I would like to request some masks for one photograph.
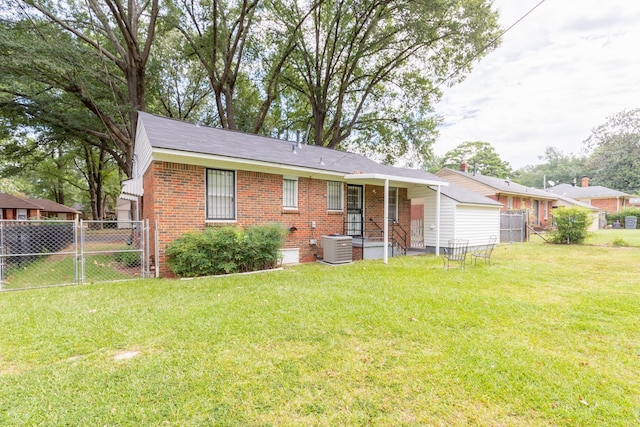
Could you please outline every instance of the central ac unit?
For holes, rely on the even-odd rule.
[[[336,235],[332,236],[322,236],[323,258],[324,262],[335,264],[352,262],[352,237],[343,235]]]

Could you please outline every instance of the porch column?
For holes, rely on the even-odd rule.
[[[441,190],[441,186],[437,185],[436,211],[436,238],[435,255],[438,256],[440,255],[440,218]]]
[[[383,216],[384,220],[383,229],[383,261],[386,265],[388,262],[388,219],[389,211],[388,213],[389,189],[389,180],[385,178],[384,183],[384,212]]]

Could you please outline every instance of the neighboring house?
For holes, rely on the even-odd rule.
[[[617,213],[623,208],[630,206],[630,200],[632,196],[626,193],[601,186],[590,186],[588,177],[583,177],[581,182],[582,186],[580,187],[568,184],[560,184],[547,189],[547,191],[554,194],[566,196],[584,203],[594,206],[607,213]]]
[[[471,191],[494,200],[502,204],[502,211],[525,210],[529,211],[529,225],[541,228],[548,228],[551,224],[550,215],[553,201],[557,199],[556,195],[537,189],[518,184],[508,179],[497,178],[468,172],[464,163],[459,170],[444,168],[437,172],[437,176]]]
[[[157,253],[156,266],[161,275],[169,275],[165,262],[165,250],[168,244],[186,232],[204,230],[207,226],[230,225],[245,227],[269,223],[281,223],[290,231],[283,251],[288,262],[307,262],[323,258],[322,237],[331,234],[350,235],[363,241],[376,234],[383,243],[384,261],[395,232],[401,229],[408,233],[410,229],[411,194],[419,188],[442,188],[448,185],[445,181],[424,171],[382,165],[357,154],[260,136],[196,125],[139,112],[132,179],[123,182],[121,197],[134,201],[142,219],[149,220],[152,235],[157,232],[158,248],[152,241],[151,253]],[[361,249],[353,248],[354,260],[362,256]]]
[[[446,247],[450,239],[461,239],[468,240],[470,248],[486,245],[491,236],[495,236],[499,243],[500,235],[500,211],[502,204],[494,200],[479,195],[454,184],[448,186],[441,188],[440,209],[440,229],[439,234],[436,227],[438,198],[437,188],[424,187],[411,189],[408,194],[412,202],[412,218],[424,226],[422,234],[427,251],[434,252],[438,238],[440,247]]]
[[[28,199],[15,196],[5,193],[0,193],[0,219],[11,220],[47,219],[74,220],[80,217],[81,212],[74,209],[46,199]]]

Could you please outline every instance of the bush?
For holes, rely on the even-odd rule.
[[[279,225],[266,225],[250,228],[245,231],[231,227],[222,227],[210,228],[200,233],[187,233],[168,245],[166,252],[168,266],[176,275],[184,277],[191,277],[249,271],[275,267],[279,254],[279,250],[285,238],[285,229]]]
[[[140,266],[141,256],[140,252],[134,251],[122,251],[114,253],[114,258],[117,262],[121,262],[123,264],[127,267],[135,267]]]
[[[553,211],[553,218],[556,225],[557,229],[551,233],[551,238],[553,243],[565,243],[570,244],[575,243],[579,244],[584,243],[588,235],[588,229],[592,221],[589,210],[576,206],[572,207],[562,207]]]
[[[625,222],[625,217],[630,216],[634,216],[640,218],[640,207],[629,207],[621,209],[617,214],[607,214],[606,217],[607,224],[612,224],[617,221],[624,226]],[[640,221],[637,222],[637,227],[640,227]]]

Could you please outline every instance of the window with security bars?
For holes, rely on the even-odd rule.
[[[208,220],[236,220],[235,191],[235,172],[226,170],[207,169],[206,184],[207,197],[206,198],[206,216]]]
[[[397,202],[398,196],[398,192],[396,187],[389,187],[388,211],[389,219],[397,221],[397,208],[398,204]]]
[[[293,178],[283,178],[283,207],[286,209],[298,209],[298,180]]]
[[[343,211],[343,185],[341,182],[333,181],[327,181],[327,210],[336,211]]]

